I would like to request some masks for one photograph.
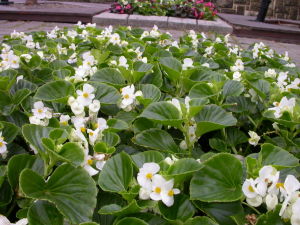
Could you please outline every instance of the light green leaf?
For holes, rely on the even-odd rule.
[[[130,224],[135,225],[147,225],[149,224],[144,221],[140,219],[132,217],[127,217],[125,218],[124,218],[117,222],[116,225],[130,225],[128,224],[132,225]]]
[[[207,105],[195,116],[195,120],[197,123],[197,129],[196,133],[200,136],[204,134],[212,131],[221,129],[227,127],[236,125],[237,121],[235,117],[230,113],[226,112],[225,110],[220,107],[216,105]]]
[[[180,125],[182,121],[182,117],[181,113],[175,106],[168,102],[162,101],[160,102],[155,102],[150,104],[142,113],[139,117],[143,117],[154,121],[165,125],[178,126]]]
[[[144,163],[151,162],[159,163],[160,162],[165,158],[160,152],[151,150],[149,150],[144,152],[138,153],[136,154],[131,156],[133,161],[138,168],[140,168],[142,167]]]
[[[277,205],[277,206],[274,210],[270,211],[265,214],[263,214],[260,216],[258,218],[256,225],[264,225],[268,224],[277,225],[287,225],[291,224],[288,222],[284,222],[279,215],[280,209],[281,209],[281,205]]]
[[[35,98],[40,100],[47,101],[51,101],[60,102],[65,101],[67,100],[69,96],[74,95],[75,89],[72,83],[62,80],[57,80],[59,81],[55,81],[49,82],[38,88],[35,95]]]
[[[105,164],[101,172],[99,177],[98,182],[101,188],[105,191],[115,192],[119,192],[126,191],[131,180],[133,175],[133,171],[131,159],[126,153],[122,152],[118,154],[109,159]]]
[[[135,213],[140,211],[141,209],[135,200],[134,200],[130,202],[130,203],[123,207],[117,204],[112,204],[103,206],[99,211],[100,214],[108,215],[123,216]]]
[[[99,100],[101,104],[115,104],[118,102],[121,97],[121,96],[117,89],[113,87],[106,84],[100,83],[92,82],[90,83],[95,89],[95,99]]]
[[[221,153],[212,157],[203,163],[204,167],[202,169],[195,173],[191,181],[190,188],[190,195],[191,199],[204,201],[207,202],[230,202],[238,200],[242,198],[243,194],[241,189],[242,179],[243,174],[241,162],[233,156],[229,154],[225,153]]]
[[[26,196],[31,198],[47,200],[55,204],[57,208],[64,216],[67,219],[72,223],[76,224],[90,221],[96,204],[96,200],[97,190],[95,182],[83,168],[76,168],[68,164],[63,164],[56,169],[52,174],[49,179],[45,182],[43,178],[35,172],[29,169],[24,169],[20,176],[20,188]]]
[[[2,137],[4,137],[4,141],[8,142],[6,143],[11,143],[15,138],[18,134],[20,130],[15,124],[8,122],[4,121],[0,121],[0,124],[2,124],[3,128],[4,129],[0,130],[1,132],[2,130]]]
[[[135,144],[150,148],[157,150],[171,152],[176,153],[180,151],[180,148],[177,146],[172,137],[169,133],[165,131],[160,129],[153,128],[151,129],[145,130],[135,136],[132,140]]]
[[[244,86],[238,81],[233,80],[229,80],[224,84],[223,88],[223,92],[222,93],[224,97],[233,96],[239,96],[244,90]]]
[[[185,225],[219,225],[216,222],[212,220],[208,217],[204,216],[200,217],[196,217],[192,218],[185,222]]]
[[[125,81],[122,75],[117,69],[111,68],[104,68],[99,70],[91,77],[90,81],[94,81],[106,83],[119,86],[124,85],[125,85]]]
[[[181,73],[182,67],[181,62],[176,59],[177,58],[171,57],[163,57],[159,59],[159,61],[162,67],[166,73],[168,77],[171,81],[177,81],[179,78]]]
[[[211,97],[217,95],[218,93],[212,90],[212,88],[206,83],[196,83],[191,89],[189,93],[189,97],[192,98],[200,98]]]

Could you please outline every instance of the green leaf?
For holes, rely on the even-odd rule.
[[[236,128],[227,128],[226,131],[227,141],[230,146],[235,146],[239,144],[246,143],[248,140],[248,138],[245,133],[240,130]]]
[[[0,120],[0,124],[4,125],[3,126],[3,129],[1,130],[2,132],[2,137],[4,137],[4,141],[8,142],[6,143],[11,143],[16,137],[18,134],[20,130],[17,126],[9,122],[1,121]]]
[[[211,97],[216,95],[219,93],[214,92],[210,86],[206,83],[196,83],[191,89],[189,93],[189,97],[192,98],[200,98]]]
[[[105,164],[101,172],[99,177],[98,182],[101,188],[105,191],[115,192],[119,192],[126,191],[131,180],[133,175],[133,172],[132,163],[130,158],[126,153],[122,152],[118,154],[109,159]]]
[[[6,177],[4,177],[3,176],[2,181],[0,184],[0,207],[8,205],[12,200],[13,194],[14,193]]]
[[[175,106],[168,102],[162,101],[160,102],[155,102],[150,104],[142,113],[139,117],[143,117],[154,121],[165,125],[178,126],[180,125],[182,121],[182,117],[181,113]]]
[[[236,224],[237,225],[246,224],[246,222],[242,220],[245,218],[244,211],[242,205],[240,201],[235,202],[221,203],[209,203],[197,201],[194,201],[194,205],[212,218],[213,218],[221,225],[232,225]]]
[[[29,169],[24,169],[20,176],[20,187],[25,195],[31,198],[38,199],[47,200],[55,204],[57,208],[64,216],[67,219],[72,223],[78,224],[78,223],[90,221],[96,204],[96,200],[97,190],[95,182],[83,168],[76,168],[68,164],[63,164],[56,169],[52,174],[49,179],[45,182],[43,178],[35,172]]]
[[[39,158],[35,156],[26,154],[18,154],[20,155],[16,155],[11,158],[10,159],[8,163],[8,176],[9,182],[11,186],[14,190],[19,187],[19,177],[21,172],[26,168],[32,169],[34,171],[41,175],[45,174],[44,173],[44,161]]]
[[[218,225],[217,223],[212,220],[208,217],[204,216],[200,217],[198,217],[192,218],[185,222],[185,225]]]
[[[117,89],[113,87],[106,84],[100,83],[92,82],[90,83],[95,89],[95,99],[99,100],[101,104],[116,104],[119,100],[121,97],[121,96]]]
[[[128,129],[129,127],[127,123],[122,120],[118,120],[118,119],[113,118],[108,120],[107,121],[107,125],[109,126],[109,130],[115,131],[115,132]]]
[[[224,97],[233,96],[239,96],[244,90],[244,86],[238,81],[233,80],[229,80],[224,84],[222,93]]]
[[[176,180],[180,179],[181,181],[187,179],[188,179],[197,171],[201,168],[202,168],[202,164],[201,164],[197,161],[195,159],[189,158],[182,158],[176,161],[175,162],[175,163],[171,165],[167,171],[166,176],[168,177],[172,177]]]
[[[223,128],[236,125],[237,121],[235,117],[230,113],[226,112],[225,110],[220,107],[216,105],[207,105],[195,116],[195,120],[197,123],[197,130],[196,132],[198,136],[200,136],[206,133],[216,130],[223,129]]]
[[[195,173],[191,181],[190,189],[190,193],[191,199],[204,201],[209,202],[230,202],[238,200],[242,198],[243,194],[241,188],[243,171],[242,170],[242,165],[238,159],[231,155],[226,153],[221,153],[212,157],[203,163],[204,167],[199,171]]]
[[[35,95],[35,98],[40,100],[47,101],[51,101],[60,102],[65,101],[67,100],[69,96],[74,95],[75,90],[73,84],[67,81],[61,80],[57,80],[59,81],[55,81],[49,82],[38,88]]]
[[[189,199],[186,195],[180,194],[175,196],[174,197],[174,204],[170,207],[166,206],[161,200],[158,205],[159,207],[159,209],[164,218],[168,219],[166,220],[174,221],[179,220],[184,222],[185,221],[190,218],[194,215],[196,211],[193,205],[189,200]]]
[[[99,211],[100,214],[111,215],[119,216],[123,216],[138,212],[141,210],[141,209],[135,200],[133,200],[128,204],[123,207],[117,204],[112,204],[103,206]]]
[[[29,224],[40,225],[54,225],[52,224],[59,225],[63,225],[63,217],[53,204],[49,202],[45,201],[39,201],[41,200],[34,202],[32,206],[29,209],[27,217],[29,222]]]
[[[177,146],[172,137],[169,133],[165,131],[160,129],[153,128],[151,129],[145,130],[135,136],[132,140],[135,144],[150,148],[157,150],[171,152],[175,153],[180,152],[180,148]]]
[[[181,73],[182,67],[181,62],[176,59],[177,58],[171,57],[163,57],[159,59],[159,61],[162,67],[166,73],[168,78],[172,81],[177,81],[179,78]]]
[[[159,163],[160,162],[166,158],[160,153],[161,152],[149,150],[144,152],[138,153],[136,154],[131,156],[132,159],[135,164],[138,168],[140,168],[142,167],[144,163],[151,162]]]
[[[269,165],[271,165],[277,168],[277,169],[281,169],[299,166],[299,159],[285,150],[279,147],[267,143],[262,145],[261,150],[259,154],[259,161],[262,166]]]
[[[280,209],[281,209],[281,205],[277,205],[277,206],[274,210],[270,211],[265,214],[263,214],[260,216],[258,218],[256,225],[264,225],[268,224],[277,225],[287,225],[291,223],[287,222],[284,222],[279,215]]]
[[[140,90],[142,91],[143,95],[142,97],[138,97],[138,101],[146,106],[151,103],[154,102],[158,102],[161,97],[161,93],[159,89],[155,85],[149,84],[144,84],[146,85],[141,85]]]
[[[36,55],[33,55],[30,60],[28,64],[29,67],[31,68],[35,68],[39,67],[41,63],[41,59],[40,56]]]
[[[49,136],[50,131],[54,129],[54,128],[47,127],[31,124],[27,124],[22,127],[22,132],[23,136],[27,142],[37,149],[37,150],[40,154],[44,154],[46,151],[42,143],[42,138],[48,138]]]
[[[268,96],[270,89],[270,83],[268,81],[260,79],[260,80],[255,81],[251,82],[249,82],[250,86],[254,89],[261,98],[264,99]]]
[[[91,77],[90,81],[94,81],[106,83],[114,85],[121,86],[125,84],[125,81],[122,75],[117,69],[109,68],[104,68],[99,70]]]
[[[85,158],[84,152],[82,148],[78,143],[68,142],[69,143],[65,143],[59,151],[58,153],[64,160],[65,161],[69,162],[77,166],[81,165],[84,161],[84,156]]]
[[[149,224],[144,221],[140,219],[132,217],[127,217],[125,218],[124,218],[120,220],[115,224],[118,225],[130,225],[128,224],[132,225],[130,224],[135,225],[147,225]]]

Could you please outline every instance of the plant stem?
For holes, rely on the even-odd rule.
[[[251,206],[245,202],[242,202],[242,204],[243,204],[250,208],[254,211],[259,215],[261,214],[257,209]]]

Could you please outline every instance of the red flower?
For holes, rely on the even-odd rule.
[[[196,3],[197,4],[201,4],[205,1],[203,0],[197,0]]]
[[[125,8],[127,9],[131,9],[132,8],[130,4],[128,4],[128,6],[127,4]]]
[[[200,19],[204,18],[205,13],[202,11],[201,10],[199,17]]]
[[[214,11],[213,11],[212,15],[214,16],[219,12],[216,10]]]
[[[119,5],[117,5],[116,8],[116,10],[121,10],[123,8]]]

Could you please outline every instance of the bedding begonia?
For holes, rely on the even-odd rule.
[[[299,68],[292,62],[287,53],[280,55],[262,43],[255,43],[246,50],[229,42],[231,36],[211,35],[190,31],[175,41],[170,34],[161,32],[156,26],[150,31],[128,27],[108,27],[101,29],[92,24],[79,23],[72,29],[54,28],[51,32],[13,33],[4,37],[0,47],[0,224],[65,225],[114,225],[132,224],[137,225],[170,224],[199,225],[227,225],[300,224],[300,190],[299,173],[300,139]]]

